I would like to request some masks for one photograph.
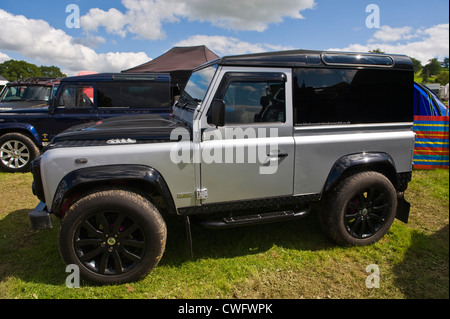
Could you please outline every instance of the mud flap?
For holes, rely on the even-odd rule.
[[[404,196],[404,192],[397,192],[397,203],[398,201],[397,207],[396,218],[401,221],[405,223],[408,223],[409,216],[410,210],[410,203],[405,200]]]

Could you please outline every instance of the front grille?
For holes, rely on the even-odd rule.
[[[45,198],[44,194],[42,181],[41,177],[41,173],[40,166],[41,158],[39,155],[31,164],[31,170],[33,177],[32,189],[33,193],[40,201],[45,202]]]

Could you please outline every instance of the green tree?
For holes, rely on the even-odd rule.
[[[427,71],[429,76],[438,76],[441,71],[441,66],[439,61],[435,58],[434,58],[430,60],[429,60],[428,64],[427,64],[423,67],[422,72],[423,74],[426,70]]]
[[[422,62],[412,57],[410,57],[413,63],[414,72],[416,73],[416,72],[420,71],[423,67],[421,63]]]
[[[435,82],[435,83],[439,83],[443,86],[445,86],[448,82],[449,84],[449,72],[447,71],[443,71],[436,77]]]
[[[445,57],[443,62],[442,65],[443,68],[449,68],[449,57]]]
[[[39,68],[43,77],[50,78],[57,78],[66,77],[67,75],[63,73],[62,72],[59,67],[53,66],[40,66]]]
[[[384,52],[380,49],[378,48],[376,49],[368,51],[371,53],[380,53],[381,54],[386,52]]]
[[[424,69],[423,69],[421,74],[422,78],[422,83],[428,83],[429,79],[429,71]]]
[[[23,79],[31,77],[38,77],[42,76],[40,69],[35,65],[25,61],[9,60],[0,64],[0,74],[4,77],[9,81],[14,81],[19,79]]]

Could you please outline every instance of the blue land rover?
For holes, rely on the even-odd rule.
[[[102,119],[116,116],[136,114],[153,114],[161,116],[169,116],[173,101],[169,74],[124,74],[102,73],[82,76],[69,77],[61,79],[59,87],[49,104],[45,103],[39,106],[22,108],[18,107],[0,110],[0,169],[9,172],[22,172],[29,171],[32,160],[39,155],[40,149],[51,141],[55,135],[73,126],[88,123],[94,123]]]

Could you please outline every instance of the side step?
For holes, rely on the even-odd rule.
[[[211,229],[226,228],[236,227],[243,226],[268,223],[289,220],[299,218],[304,216],[309,213],[309,209],[297,212],[291,211],[274,212],[259,214],[249,215],[223,218],[222,220],[208,220],[200,222],[203,227]]]

